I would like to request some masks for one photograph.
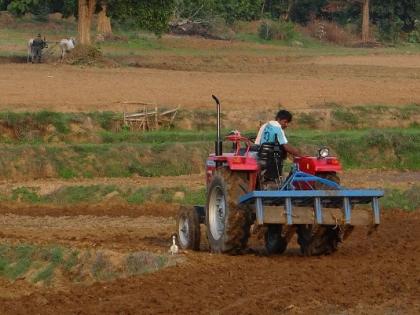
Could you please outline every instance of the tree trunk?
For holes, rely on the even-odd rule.
[[[112,34],[112,30],[110,18],[107,15],[107,6],[105,3],[101,3],[102,10],[99,12],[98,17],[97,31],[98,33],[106,36]]]
[[[96,4],[96,0],[78,0],[78,28],[79,40],[81,44],[89,45],[91,42],[90,30],[91,32],[92,19]]]
[[[369,19],[370,21],[369,14],[369,0],[364,0],[363,4],[363,8],[362,31],[362,40],[364,43],[368,42],[370,38],[369,33]]]
[[[290,13],[294,4],[294,1],[292,0],[288,0],[288,6],[285,20],[288,21],[290,20]]]

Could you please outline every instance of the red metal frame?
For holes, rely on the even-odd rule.
[[[339,160],[335,157],[318,158],[318,157],[305,156],[303,157],[294,157],[294,161],[298,166],[300,171],[313,175],[321,173],[325,173],[338,172],[342,170],[341,164],[340,164]]]
[[[234,133],[226,137],[227,140],[234,143],[234,153],[225,153],[220,156],[216,156],[215,154],[211,154],[207,160],[206,165],[206,181],[208,185],[212,178],[213,174],[217,168],[227,168],[232,171],[240,171],[249,172],[249,191],[255,190],[257,183],[258,174],[260,170],[259,165],[255,157],[250,155],[250,149],[253,142],[247,138],[242,136],[239,131],[235,131]],[[321,158],[309,156],[302,157],[295,157],[294,161],[298,166],[299,170],[312,175],[323,173],[336,173],[342,170],[341,164],[336,157],[331,157]],[[243,144],[245,144],[245,152],[241,155],[240,151],[243,149]]]

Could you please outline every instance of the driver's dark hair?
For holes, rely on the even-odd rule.
[[[277,114],[275,119],[278,120],[282,120],[284,119],[288,121],[289,122],[293,121],[292,120],[293,115],[288,111],[286,110],[280,110]]]

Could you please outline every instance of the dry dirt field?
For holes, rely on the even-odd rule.
[[[302,258],[293,242],[284,256],[265,257],[258,254],[259,240],[254,240],[255,252],[240,256],[213,255],[206,251],[181,253],[182,263],[151,274],[89,285],[74,285],[49,288],[33,285],[21,278],[11,282],[0,280],[0,314],[420,314],[420,216],[418,212],[409,213],[397,210],[383,215],[383,222],[378,231],[369,236],[364,228],[357,229],[333,256]],[[104,110],[123,111],[135,109],[121,103],[125,101],[147,102],[165,105],[179,105],[185,108],[214,108],[209,95],[219,95],[226,110],[272,111],[280,103],[291,109],[314,109],[323,104],[331,102],[349,106],[363,104],[401,105],[420,102],[420,55],[369,55],[363,56],[288,58],[271,59],[243,58],[232,69],[221,63],[215,72],[199,63],[190,72],[176,60],[166,59],[168,69],[126,67],[105,69],[52,64],[36,65],[0,63],[0,110],[31,111],[42,109],[67,112]],[[13,206],[0,208],[0,237],[5,242],[29,242],[39,244],[58,244],[75,248],[100,248],[125,253],[139,249],[166,254],[170,244],[170,235],[175,231],[174,208],[157,205],[137,208],[121,208],[109,204],[89,207],[67,208],[33,208]],[[406,186],[419,181],[419,174],[382,172],[379,180],[369,181],[369,173],[355,170],[342,180],[356,187]],[[201,185],[201,176],[158,179],[129,179],[135,184],[155,184],[160,180],[169,186],[179,184]],[[47,191],[58,185],[68,185],[72,182],[45,181],[22,184],[40,186]],[[80,184],[112,182],[117,185],[119,180],[93,179]],[[0,189],[6,189],[23,183],[1,182]]]
[[[32,111],[40,108],[58,111],[91,111],[101,110],[131,111],[130,105],[122,105],[121,102],[143,102],[187,108],[214,108],[209,95],[214,94],[220,96],[225,110],[246,109],[251,111],[272,110],[279,104],[291,109],[316,108],[325,103],[335,103],[345,105],[381,104],[400,105],[420,102],[420,55],[411,55],[383,56],[370,55],[366,56],[320,57],[265,59],[247,57],[232,59],[233,70],[229,68],[230,63],[219,63],[216,72],[204,67],[205,61],[192,66],[194,71],[154,69],[128,67],[99,69],[51,64],[42,65],[22,64],[0,64],[0,110],[27,110]],[[179,64],[186,65],[191,61],[187,58],[180,60],[169,57],[155,57],[153,64],[165,65],[169,68],[182,69]]]

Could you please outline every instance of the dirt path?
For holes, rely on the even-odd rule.
[[[397,68],[401,67],[406,68],[420,68],[420,56],[416,55],[377,55],[375,56],[342,56],[338,57],[334,56],[323,56],[315,58],[314,64],[337,65],[357,65],[370,66],[390,67]]]
[[[0,181],[0,192],[8,194],[14,189],[21,187],[36,187],[39,194],[42,195],[48,194],[60,188],[71,186],[112,185],[123,187],[157,186],[166,188],[182,186],[197,189],[204,187],[205,183],[205,178],[204,174],[190,174],[192,175],[174,176],[150,177],[114,178],[71,179],[70,180],[52,179],[41,179],[25,181]],[[377,188],[406,188],[416,184],[420,181],[420,171],[409,171],[403,172],[399,171],[373,170],[347,170],[340,174],[343,185],[354,188],[366,188],[370,187]]]
[[[187,263],[153,274],[106,283],[100,283],[87,287],[72,287],[69,292],[34,292],[24,298],[0,299],[0,314],[24,314],[41,312],[45,314],[202,314],[323,314],[327,313],[366,314],[402,313],[413,314],[420,312],[420,303],[418,299],[420,292],[420,231],[417,227],[420,223],[419,213],[398,213],[385,214],[383,224],[378,232],[368,237],[365,229],[357,229],[337,253],[331,256],[305,258],[299,256],[295,244],[284,256],[260,257],[254,255],[234,256],[212,255],[206,252],[186,254]]]
[[[157,186],[165,188],[180,186],[185,186],[197,188],[204,186],[205,180],[205,174],[193,174],[191,175],[172,176],[150,177],[113,178],[72,179],[67,180],[55,179],[40,179],[25,181],[16,181],[6,180],[0,181],[0,192],[9,192],[14,189],[20,187],[39,187],[39,194],[48,194],[60,188],[70,186],[110,185],[132,187],[153,186]]]
[[[209,96],[214,93],[220,96],[226,109],[272,110],[273,106],[280,104],[291,109],[306,108],[332,102],[345,105],[364,104],[389,104],[396,105],[420,102],[420,69],[416,67],[347,65],[343,64],[335,65],[311,62],[283,62],[275,63],[270,60],[266,63],[256,64],[254,73],[235,69],[223,73],[213,72],[182,71],[135,68],[102,69],[52,65],[0,64],[0,110],[30,110],[46,109],[58,111],[101,111],[105,110],[124,111],[137,110],[137,105],[120,105],[124,101],[133,101],[154,103],[170,106],[181,106],[185,108],[213,108]],[[251,60],[242,64],[253,64]],[[180,64],[188,64],[188,59]],[[222,70],[230,70],[223,65]]]
[[[0,215],[0,234],[2,241],[9,242],[23,242],[41,244],[58,244],[78,248],[104,248],[123,251],[146,250],[161,251],[169,248],[172,233],[176,231],[174,219],[155,216],[139,216],[135,218],[122,216],[118,217],[81,215],[52,217],[50,216],[40,216],[36,217],[20,215],[7,214],[5,215]]]

